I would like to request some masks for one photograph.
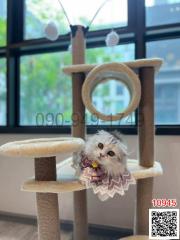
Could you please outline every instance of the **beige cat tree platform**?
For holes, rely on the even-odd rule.
[[[139,149],[139,160],[128,159],[128,168],[136,179],[137,181],[136,212],[134,233],[138,235],[125,238],[123,239],[148,240],[148,209],[151,208],[151,201],[153,198],[153,178],[162,174],[162,169],[160,163],[154,161],[154,74],[160,67],[163,62],[159,59],[146,59],[129,62],[122,64],[118,63],[104,64],[100,66],[84,64],[85,60],[85,43],[84,28],[81,26],[76,26],[76,30],[72,35],[72,47],[73,65],[65,68],[64,72],[72,76],[73,106],[73,111],[79,119],[78,124],[72,124],[72,138],[35,139],[9,143],[1,146],[0,151],[2,154],[14,157],[21,156],[35,158],[35,177],[28,180],[22,185],[22,190],[30,192],[36,192],[37,206],[39,240],[60,240],[59,210],[58,207],[58,194],[65,192],[74,192],[74,240],[88,240],[88,223],[87,208],[86,189],[75,176],[72,166],[72,156],[56,165],[56,155],[63,153],[74,153],[83,148],[86,129],[84,118],[85,116],[85,106],[94,114],[104,120],[115,120],[123,118],[133,111],[138,107],[138,127]],[[101,82],[105,81],[113,78],[124,83],[129,90],[131,97],[129,105],[125,111],[112,116],[98,112],[92,103],[91,96],[94,88]]]

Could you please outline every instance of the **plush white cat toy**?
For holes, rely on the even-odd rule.
[[[94,192],[102,201],[106,200],[110,197],[113,197],[117,193],[124,196],[125,190],[129,189],[129,184],[134,184],[135,180],[128,170],[126,165],[127,159],[127,146],[123,143],[122,138],[118,132],[109,133],[105,131],[99,131],[98,133],[89,138],[85,145],[84,151],[80,153],[79,161],[74,164],[74,166],[78,173],[79,177],[83,184],[85,184],[87,188],[92,188]]]

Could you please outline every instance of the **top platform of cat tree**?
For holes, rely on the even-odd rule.
[[[14,157],[37,157],[56,156],[57,154],[64,153],[71,153],[80,151],[83,148],[84,144],[84,140],[80,138],[70,137],[59,137],[57,138],[46,138],[34,139],[19,141],[10,142],[5,144],[0,147],[0,154],[7,156]]]
[[[163,62],[163,60],[159,58],[153,58],[151,59],[141,59],[133,61],[127,62],[121,62],[124,64],[131,68],[131,69],[136,70],[137,70],[143,67],[151,67],[155,68],[156,73],[160,68]],[[63,68],[64,73],[70,75],[74,73],[78,73],[81,72],[86,73],[90,72],[93,68],[97,66],[99,64],[80,64],[78,65],[71,65]]]

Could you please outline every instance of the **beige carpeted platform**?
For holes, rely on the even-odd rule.
[[[66,192],[79,191],[85,189],[85,186],[80,183],[77,177],[75,177],[75,170],[71,167],[72,163],[72,158],[69,158],[61,162],[57,165],[57,181],[35,181],[34,178],[26,181],[23,185],[22,188],[23,191],[36,192],[46,192],[57,193]],[[135,179],[140,179],[158,176],[163,174],[161,173],[163,173],[161,165],[159,162],[155,162],[153,167],[147,168],[140,166],[138,160],[130,159],[128,159],[128,168],[131,172]]]
[[[163,62],[162,59],[158,58],[153,58],[151,59],[143,59],[127,62],[123,62],[123,63],[132,69],[136,69],[136,70],[142,67],[154,67],[157,72],[160,68]],[[93,68],[97,66],[97,64],[80,64],[76,65],[71,65],[63,68],[64,73],[70,75],[73,73],[84,72],[86,73],[91,71]]]
[[[60,153],[71,153],[79,151],[83,148],[84,144],[84,140],[80,138],[68,137],[60,137],[58,138],[47,138],[33,139],[20,141],[16,141],[5,144],[0,147],[0,154],[7,156],[16,157],[38,157],[51,156],[55,156]]]

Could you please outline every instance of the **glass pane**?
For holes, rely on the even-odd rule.
[[[159,57],[164,59],[164,63],[160,71],[156,77],[155,101],[156,105],[156,124],[180,124],[180,55],[179,53],[180,39],[175,39],[173,40],[165,40],[147,43],[147,57]]]
[[[44,26],[50,21],[56,21],[57,25],[58,25],[60,34],[64,34],[69,32],[69,26],[58,0],[26,0],[25,25],[25,39],[44,37]],[[112,0],[107,2],[101,10],[95,19],[91,27],[91,30],[110,28],[118,27],[127,26],[127,20],[128,16],[127,11],[127,0]],[[61,0],[62,4],[63,4],[72,25],[81,24],[85,26],[89,25],[89,24],[99,7],[105,0],[94,0],[88,1],[78,0],[74,1],[70,0]]]
[[[112,114],[121,113],[127,108],[130,102],[130,94],[125,84],[116,80],[112,79],[105,80],[105,81],[97,85],[93,92],[92,97],[92,99],[93,103],[98,111],[103,113],[107,115],[110,113]],[[124,99],[125,95],[127,100],[125,102]]]
[[[71,92],[71,81],[69,77],[62,72],[62,66],[71,64],[71,56],[70,52],[61,52],[59,53],[52,53],[36,55],[24,56],[21,59],[21,73],[20,96],[20,125],[41,125],[45,126],[47,125],[51,126],[60,125],[68,125],[71,121],[71,116],[72,112],[71,103],[72,99]]]
[[[6,44],[6,27],[7,11],[7,0],[1,0],[0,3],[0,46],[5,46]]]
[[[108,111],[108,114],[113,114],[121,111],[126,108],[129,104],[130,98],[129,93],[126,86],[120,84],[115,81],[110,81],[105,84],[99,84],[94,91],[94,95],[93,102],[97,109],[98,110],[104,113]],[[102,47],[90,49],[87,49],[86,54],[87,62],[92,64],[97,63],[99,64],[107,62],[122,62],[134,60],[135,56],[135,51],[134,44],[127,44],[125,45],[120,45],[113,47]],[[98,119],[87,111],[88,124],[93,125],[120,125],[125,124],[131,125],[135,123],[135,117],[134,113],[127,117],[121,120],[114,122],[106,122]]]
[[[107,62],[121,62],[130,61],[134,60],[135,56],[135,48],[134,44],[127,44],[125,45],[120,45],[113,47],[102,47],[87,49],[86,52],[86,62],[92,64],[97,63],[99,64]]]
[[[180,0],[147,0],[145,1],[146,5],[146,25],[148,26],[152,26],[159,25],[176,23],[180,22]]]
[[[1,127],[2,125],[6,125],[6,60],[1,58],[0,59],[0,123]]]

